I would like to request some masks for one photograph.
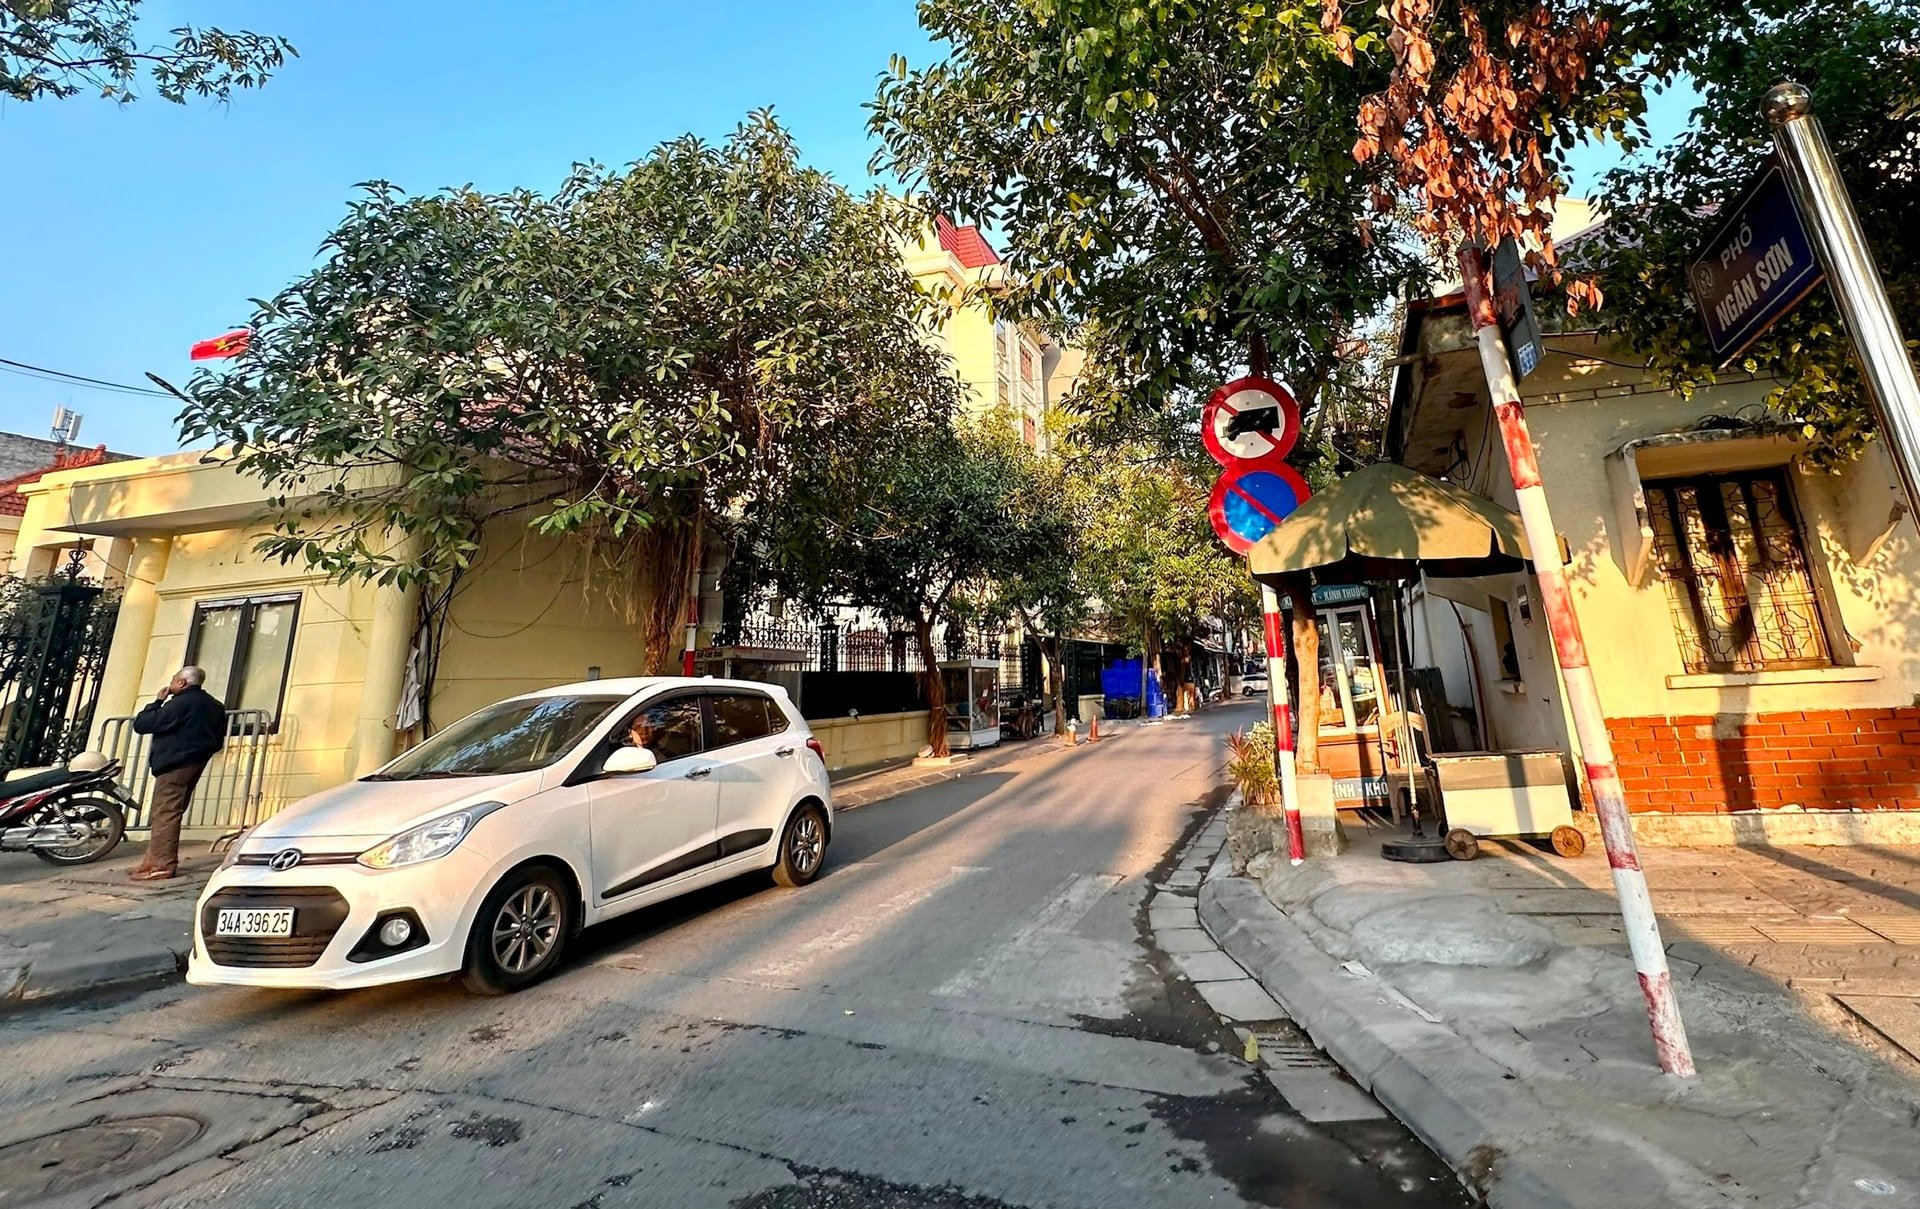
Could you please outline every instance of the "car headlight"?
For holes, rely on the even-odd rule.
[[[361,854],[357,863],[373,869],[388,869],[413,865],[443,857],[455,849],[481,817],[497,805],[490,803],[480,807],[466,809],[434,819],[394,836]]]

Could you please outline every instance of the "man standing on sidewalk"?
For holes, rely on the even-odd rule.
[[[179,836],[185,812],[208,761],[223,747],[227,733],[226,706],[204,690],[205,670],[186,665],[133,720],[134,732],[153,736],[148,759],[154,779],[148,853],[131,875],[136,882],[171,879],[177,873]]]

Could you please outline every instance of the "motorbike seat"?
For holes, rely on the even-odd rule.
[[[8,800],[59,786],[80,779],[81,774],[73,773],[64,766],[0,782],[0,800]]]

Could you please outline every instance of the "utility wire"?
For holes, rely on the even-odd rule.
[[[81,384],[90,388],[121,393],[160,397],[169,397],[166,393],[152,388],[108,381],[46,368],[0,357],[0,372],[7,372],[65,384]]]

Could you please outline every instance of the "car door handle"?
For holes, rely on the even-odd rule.
[[[685,775],[685,779],[696,779],[710,776],[713,770],[711,767],[702,767],[689,770]]]
[[[797,749],[792,746],[786,746],[776,750],[775,755],[782,757],[791,757]]]

